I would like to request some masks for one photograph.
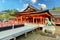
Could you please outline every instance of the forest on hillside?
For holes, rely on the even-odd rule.
[[[16,12],[20,12],[18,10],[14,9],[12,10],[6,10],[0,11],[0,20],[3,21],[9,20],[9,18],[13,18],[13,16],[10,16]]]
[[[60,9],[60,7],[55,7],[51,10],[55,10],[59,11]]]

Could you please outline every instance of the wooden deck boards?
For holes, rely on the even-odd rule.
[[[21,35],[25,33],[33,30],[37,28],[39,28],[35,25],[29,25],[31,26],[26,26],[22,27],[9,30],[0,32],[0,40],[8,40]]]
[[[45,36],[40,35],[39,31],[41,30],[38,30],[38,32],[34,32],[33,34],[31,33],[28,34],[27,38],[24,37],[24,35],[17,38],[17,40],[60,40],[60,26],[56,26],[55,29],[56,27],[56,35],[58,35],[58,37],[56,38]]]

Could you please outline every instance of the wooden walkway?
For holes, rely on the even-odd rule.
[[[17,37],[23,34],[27,34],[26,33],[38,28],[36,24],[31,24],[33,25],[29,25],[27,26],[26,24],[26,26],[13,29],[0,32],[0,40],[9,40],[13,38],[15,39],[13,40],[16,40],[16,36]]]
[[[20,36],[16,39],[19,40],[60,40],[60,26],[55,26],[56,30],[55,32],[56,32],[55,36],[56,35],[56,37],[54,36],[55,37],[48,36],[47,34],[47,36],[43,34],[43,36],[40,31],[41,30],[34,31],[33,35],[32,33],[28,33],[27,37],[26,39],[23,34],[23,36]]]

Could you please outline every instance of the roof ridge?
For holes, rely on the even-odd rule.
[[[29,7],[34,9],[38,11],[40,10],[35,7],[29,4],[23,11],[24,11]]]

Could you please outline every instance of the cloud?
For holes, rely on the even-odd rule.
[[[19,11],[21,9],[17,8],[15,9]]]
[[[19,11],[21,11],[25,10],[27,8],[28,4],[24,4],[23,7],[24,8]]]
[[[32,3],[36,3],[37,0],[31,0]]]
[[[41,3],[37,4],[41,7],[39,8],[46,9],[47,5],[46,7],[46,4],[39,4]]]
[[[40,5],[40,3],[37,4]]]
[[[26,7],[29,5],[27,4],[22,5],[25,7]]]

